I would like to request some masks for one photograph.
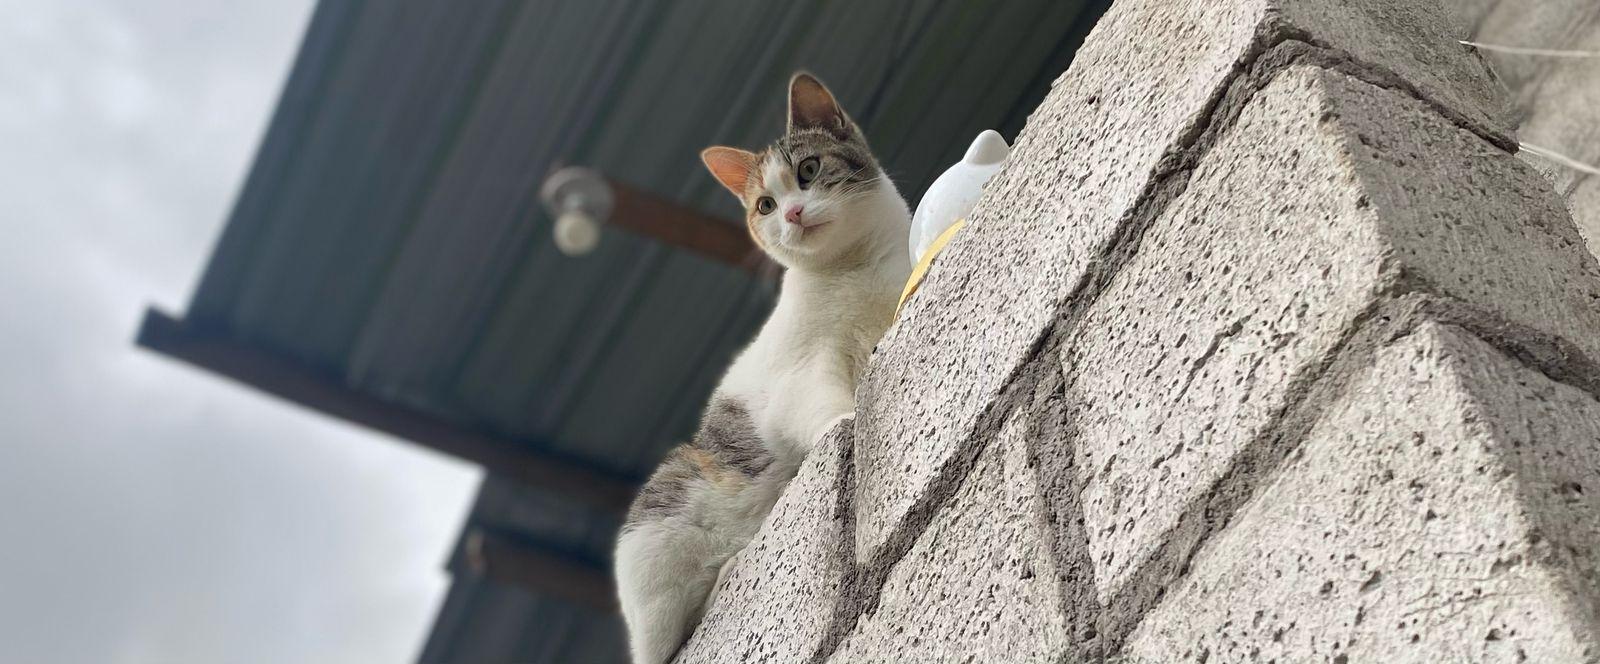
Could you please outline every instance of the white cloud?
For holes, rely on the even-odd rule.
[[[0,638],[9,660],[46,662],[357,662],[414,658],[446,583],[441,564],[476,484],[477,470],[288,406],[133,348],[131,339],[144,304],[153,300],[177,310],[185,302],[259,140],[311,8],[309,0],[225,3],[113,0],[0,1],[0,186],[6,202],[0,216],[0,438]]]

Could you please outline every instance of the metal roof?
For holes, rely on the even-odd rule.
[[[692,429],[705,397],[729,359],[765,317],[775,293],[746,272],[623,232],[610,231],[594,254],[573,259],[556,252],[536,193],[545,175],[562,164],[577,164],[732,220],[742,215],[695,158],[707,144],[761,146],[781,131],[787,75],[801,67],[819,74],[858,120],[896,183],[912,202],[981,128],[996,128],[1013,138],[1109,0],[1026,0],[1002,3],[697,0],[681,2],[631,0],[322,0],[235,208],[180,326],[180,334],[254,352],[372,404],[388,404],[624,482],[643,478],[663,452]],[[604,608],[586,608],[471,575],[457,551],[450,566],[458,575],[422,657],[423,661],[621,661],[620,628]],[[616,513],[576,502],[541,482],[490,475],[466,525],[504,534],[605,572]]]

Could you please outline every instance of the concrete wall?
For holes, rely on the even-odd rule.
[[[1600,164],[1600,59],[1556,57],[1485,51],[1511,92],[1522,141],[1557,152],[1589,165]],[[1595,0],[1473,0],[1461,8],[1470,22],[1473,41],[1497,45],[1575,51],[1600,52],[1600,3]],[[1542,158],[1530,157],[1530,161],[1550,176],[1557,191],[1567,200],[1571,213],[1595,252],[1600,252],[1600,177]]]
[[[1473,26],[1461,6],[1399,0],[1122,0],[1111,9],[1020,136],[1011,162],[878,348],[858,393],[858,413],[822,441],[753,543],[741,554],[680,662],[787,661],[1592,661],[1600,660],[1600,356],[1600,270],[1548,180],[1513,154],[1518,114],[1484,58],[1456,41]]]

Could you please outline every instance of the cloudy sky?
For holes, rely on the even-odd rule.
[[[135,348],[131,338],[147,303],[182,312],[265,126],[310,12],[311,0],[0,0],[0,311],[0,640],[7,661],[60,663],[183,662],[388,662],[414,659],[448,580],[440,567],[479,478],[476,469],[284,404]]]

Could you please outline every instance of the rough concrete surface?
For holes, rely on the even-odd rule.
[[[1600,493],[1584,489],[1600,483],[1600,404],[1593,395],[1547,380],[1458,329],[1430,324],[1378,353],[1377,363],[1321,421],[1278,476],[1197,558],[1190,575],[1133,633],[1126,652],[1130,661],[1581,662],[1600,658],[1594,578],[1572,573],[1600,565]]]
[[[1588,176],[1574,184],[1567,200],[1568,207],[1575,221],[1584,234],[1587,245],[1592,253],[1600,257],[1600,177]]]
[[[1533,146],[1558,153],[1590,166],[1600,165],[1600,69],[1592,58],[1575,58],[1485,50],[1485,54],[1510,89],[1520,123],[1520,138]],[[1600,52],[1600,4],[1592,0],[1477,0],[1457,9],[1472,26],[1470,39],[1489,45],[1523,48]],[[1592,253],[1600,254],[1600,178],[1545,156],[1535,156],[1529,151],[1528,158],[1549,173],[1558,193],[1565,196],[1575,222],[1583,231]]]
[[[1526,97],[1519,137],[1529,144],[1554,151],[1590,165],[1600,163],[1600,67],[1595,66],[1594,60],[1542,58],[1547,66],[1538,71],[1539,76],[1523,87],[1522,92]],[[1585,20],[1583,32],[1561,43],[1565,49],[1600,53],[1600,3],[1593,3],[1595,8]],[[1557,192],[1569,192],[1580,180],[1595,179],[1593,175],[1546,160],[1551,165],[1557,167],[1555,182]]]
[[[1507,148],[1505,107],[1483,62],[1456,43],[1461,21],[1448,11],[1398,0],[1368,0],[1358,3],[1181,0],[1118,3],[1106,15],[1022,133],[1007,168],[991,183],[967,230],[957,237],[882,343],[861,387],[859,471],[866,480],[859,484],[858,555],[863,562],[881,554],[899,524],[970,462],[976,431],[994,428],[1011,401],[1003,397],[1075,300],[1090,299],[1125,253],[1135,250],[1142,225],[1184,186],[1187,165],[1230,120],[1217,109],[1231,83],[1274,46],[1295,40],[1311,40],[1296,58],[1323,63],[1424,96],[1435,109]],[[1268,64],[1282,69],[1293,59]]]
[[[1470,32],[1470,25],[1452,4],[1458,0],[1439,2],[1419,2],[1411,0],[1346,0],[1342,2],[1283,0],[1278,4],[1284,32],[1335,51],[1344,59],[1358,62],[1375,80],[1381,76],[1407,88],[1409,92],[1432,103],[1442,113],[1482,134],[1511,131],[1515,126],[1513,110],[1487,63],[1470,48],[1457,42]]]
[[[1517,157],[1508,102],[1481,55],[1455,42],[1502,11],[1507,0],[1432,3],[1403,0],[1124,0],[1114,5],[1023,131],[1008,164],[877,349],[857,392],[857,418],[816,451],[750,548],[740,555],[682,661],[1431,661],[1595,661],[1600,548],[1600,264],[1587,251],[1550,182]]]
[[[801,662],[818,647],[849,568],[846,520],[839,499],[847,494],[843,486],[851,445],[851,422],[847,420],[835,426],[812,450],[796,477],[777,502],[769,518],[749,545],[733,559],[731,570],[721,584],[703,622],[676,660],[679,664],[735,662]]]
[[[1232,458],[1285,405],[1289,380],[1333,350],[1356,318],[1383,289],[1385,246],[1370,207],[1360,207],[1361,185],[1344,152],[1339,130],[1322,119],[1325,72],[1296,67],[1255,96],[1237,122],[1200,163],[1186,191],[1148,231],[1139,254],[1113,280],[1062,349],[1062,363],[1071,380],[1066,399],[1078,432],[1072,464],[1082,475],[1081,499],[1100,600],[1106,603],[1141,565],[1191,502],[1217,480]],[[1066,459],[1049,461],[1067,473]]]
[[[1420,104],[1401,95],[1338,79],[1331,79],[1340,91],[1330,97],[1366,193],[1406,278],[1422,282],[1418,287],[1475,303],[1506,318],[1565,337],[1580,346],[1593,359],[1600,359],[1600,262],[1583,250],[1583,241],[1548,182],[1518,159],[1509,158],[1468,132],[1452,128]]]
[[[858,553],[864,560],[876,554],[947,464],[958,463],[979,421],[1052,323],[1059,308],[1157,172],[1164,153],[1203,120],[1210,99],[1249,48],[1265,10],[1263,2],[1119,2],[1104,17],[1017,140],[1006,170],[995,178],[965,231],[956,238],[883,340],[858,392],[859,433],[858,468],[864,481],[859,484]],[[1151,30],[1168,37],[1138,50],[1125,47]]]
[[[1466,39],[1494,45],[1529,48],[1566,49],[1594,29],[1600,18],[1600,6],[1591,0],[1486,0],[1475,0],[1456,9],[1468,26]],[[1482,55],[1490,61],[1509,90],[1519,112],[1524,114],[1532,108],[1538,95],[1538,81],[1553,70],[1584,63],[1528,55],[1486,51]]]
[[[1234,127],[1202,160],[1185,192],[1149,230],[1140,253],[1120,272],[1063,347],[1062,359],[1071,380],[1067,401],[1079,428],[1076,467],[1086,475],[1081,497],[1101,599],[1108,602],[1176,524],[1189,502],[1212,487],[1238,451],[1263,432],[1294,396],[1288,385],[1332,354],[1378,298],[1415,289],[1443,292],[1522,324],[1567,336],[1593,352],[1600,348],[1600,273],[1539,178],[1510,156],[1431,114],[1408,98],[1319,68],[1295,67],[1283,73],[1250,100]]]
[[[1048,548],[1039,523],[1039,497],[1029,457],[1030,422],[1019,411],[985,449],[959,491],[888,575],[875,610],[861,619],[830,661],[837,662],[904,661],[930,662],[1055,662],[1071,643],[1066,617],[1060,614]]]
[[[1595,66],[1596,59],[1581,60],[1543,58],[1545,67],[1538,70],[1538,76],[1521,88],[1526,119],[1521,126],[1520,137],[1535,149],[1550,150],[1591,167],[1600,165],[1600,66]],[[1591,252],[1600,255],[1600,194],[1600,177],[1546,156],[1533,155],[1551,171],[1556,191],[1565,196],[1575,222],[1584,233]],[[1559,42],[1562,48],[1600,53],[1600,3],[1591,3],[1586,13],[1575,17],[1580,30],[1571,38]]]

